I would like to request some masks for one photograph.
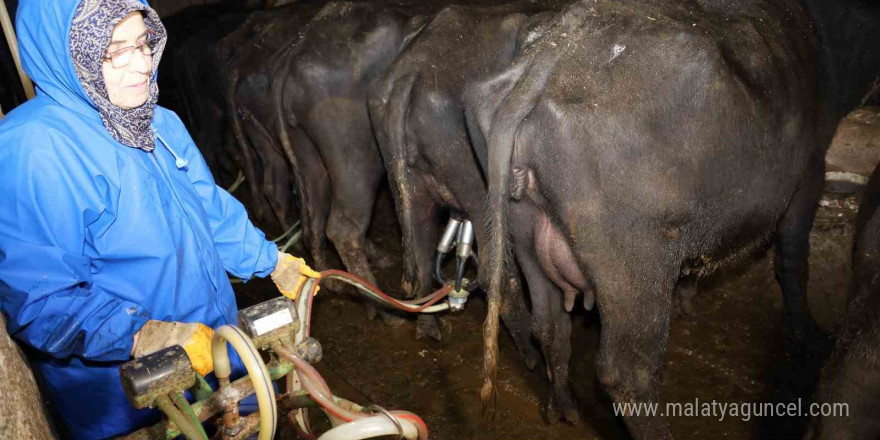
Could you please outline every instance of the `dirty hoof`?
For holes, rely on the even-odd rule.
[[[446,319],[443,319],[439,317],[436,319],[439,321],[442,333],[444,333],[448,334],[452,333],[453,327],[451,323]]]
[[[424,315],[419,315],[416,328],[416,340],[422,340],[426,335],[438,341],[442,340],[442,335],[441,324],[439,320],[436,316]]]
[[[520,353],[526,366],[530,371],[535,369],[537,365],[540,358],[540,354],[533,348],[528,348]]]
[[[409,299],[410,298],[412,298],[415,291],[413,283],[408,280],[406,276],[404,276],[401,281],[401,286],[405,293],[405,297]]]
[[[545,419],[550,425],[560,421],[577,426],[580,422],[580,416],[578,410],[572,407],[564,410],[558,409],[552,402],[548,402],[543,409]]]
[[[695,309],[692,302],[690,298],[674,298],[672,306],[672,317],[676,319],[686,317],[691,317],[695,315]]]
[[[682,313],[686,316],[692,316],[695,314],[695,310],[692,302],[690,298],[686,299],[683,299],[681,303],[681,309]]]
[[[697,294],[697,287],[696,280],[690,276],[682,279],[677,283],[673,293],[673,307],[672,313],[675,318],[678,318],[684,316],[693,316],[695,313],[695,309],[693,305],[693,299]]]
[[[367,318],[370,320],[374,320],[376,317],[378,312],[376,306],[375,306],[371,304],[366,304],[365,306]]]
[[[570,409],[563,412],[562,419],[570,424],[577,426],[580,422],[580,415],[576,409]]]
[[[406,323],[406,319],[393,313],[388,311],[382,310],[379,314],[383,323],[388,326],[393,327],[398,327]]]

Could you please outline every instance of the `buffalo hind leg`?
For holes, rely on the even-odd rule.
[[[381,156],[373,140],[370,122],[363,101],[321,95],[303,122],[310,136],[320,148],[319,152],[332,182],[332,199],[327,230],[327,236],[334,245],[346,269],[373,284],[377,284],[366,255],[366,233],[369,227],[380,181],[385,172]],[[405,320],[382,309],[380,313],[384,323],[391,325],[401,325]],[[369,320],[377,316],[377,307],[373,301],[364,299]]]
[[[310,138],[299,126],[291,131],[293,149],[296,153],[299,169],[293,171],[301,174],[299,181],[304,187],[300,188],[299,201],[301,222],[303,226],[303,236],[312,256],[314,267],[320,271],[330,269],[326,256],[326,244],[325,237],[330,206],[331,188],[329,179],[322,160]],[[335,291],[337,286],[326,282],[321,284]]]
[[[621,263],[609,268],[608,261],[596,270],[597,296],[601,322],[601,339],[597,365],[599,380],[616,405],[634,405],[620,408],[621,413],[632,437],[638,440],[658,440],[671,439],[668,423],[660,414],[659,410],[654,414],[644,414],[646,405],[659,405],[660,374],[667,351],[672,295],[678,273],[673,264],[668,271],[644,270],[649,267],[656,268],[661,260],[657,258],[645,258],[630,264]]]
[[[403,272],[402,287],[409,297],[421,298],[433,290],[433,260],[439,234],[438,217],[440,208],[416,170],[408,167],[402,154],[391,154],[392,160],[386,162],[389,182],[394,199],[402,235],[403,259]],[[437,341],[442,339],[441,325],[438,317],[430,314],[419,314],[417,322],[416,333],[417,341],[428,335]]]
[[[292,190],[289,171],[290,167],[276,145],[271,135],[258,120],[248,113],[243,119],[242,124],[245,133],[251,144],[257,150],[263,172],[262,191],[280,227],[282,231],[288,227],[289,216],[288,211],[292,204]]]
[[[533,370],[539,361],[539,354],[531,342],[532,332],[532,315],[525,302],[525,293],[517,277],[510,277],[502,291],[500,317],[511,336],[525,364],[529,370]]]
[[[413,260],[412,270],[405,271],[403,284],[405,289],[409,287],[409,293],[417,298],[421,298],[433,291],[433,261],[439,233],[438,220],[439,206],[424,186],[424,182],[418,177],[409,172],[410,176],[407,180],[408,194],[410,210],[407,220],[401,223],[401,230],[408,230],[403,234],[405,239],[404,246],[408,245],[412,248],[405,250],[405,255]],[[420,340],[427,336],[439,341],[442,337],[442,327],[439,318],[432,314],[418,314],[416,330],[416,339]]]
[[[824,411],[838,411],[843,412],[826,416],[814,416],[804,440],[875,440],[880,437],[880,420],[877,416],[880,412],[880,377],[877,373],[875,356],[880,343],[880,330],[875,325],[868,328],[853,327],[844,329],[833,355],[824,368],[816,395],[815,403]],[[863,313],[851,307],[847,317],[862,318],[861,323],[870,322],[870,318],[865,319],[865,315],[875,312]]]
[[[824,162],[819,158],[814,158],[810,165],[810,170],[795,193],[783,217],[778,223],[775,241],[774,271],[783,293],[784,330],[789,340],[805,347],[811,347],[822,355],[830,349],[830,342],[824,333],[815,322],[809,310],[807,302],[807,285],[809,268],[810,234],[822,192],[824,171]]]
[[[437,242],[439,238],[439,227],[438,222],[439,206],[425,188],[419,188],[412,192],[410,202],[411,210],[408,225],[401,224],[401,228],[410,230],[404,233],[404,238],[408,235],[410,239],[404,241],[404,245],[411,245],[411,249],[405,251],[404,255],[408,258],[413,258],[413,272],[405,271],[403,284],[405,289],[409,287],[409,293],[417,298],[421,298],[434,291],[433,264]],[[442,339],[442,326],[439,316],[432,314],[419,314],[416,325],[416,339],[420,340],[427,336],[438,341]],[[409,182],[418,181],[409,188],[421,186],[422,180],[417,177],[410,177]]]
[[[694,275],[690,275],[679,279],[674,290],[672,310],[672,315],[677,318],[683,316],[692,316],[696,313],[693,304],[693,298],[698,294],[697,285],[697,277]]]
[[[369,226],[374,202],[376,197],[377,185],[370,185],[364,182],[358,185],[340,185],[332,187],[334,194],[327,231],[328,238],[333,242],[347,270],[359,276],[374,285],[378,285],[366,258],[366,232]],[[378,311],[385,324],[395,326],[402,325],[406,320],[386,310],[382,309]],[[366,300],[365,305],[369,319],[375,319],[377,313],[377,306]]]
[[[521,243],[517,239],[516,248],[516,256],[527,281],[532,303],[532,332],[539,342],[547,364],[547,373],[552,389],[552,396],[545,407],[545,415],[550,423],[558,420],[560,416],[574,425],[579,422],[578,410],[569,385],[569,364],[571,353],[571,318],[564,308],[562,293],[542,272],[529,243]]]

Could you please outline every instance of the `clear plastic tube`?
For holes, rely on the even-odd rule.
[[[400,433],[394,423],[386,415],[378,415],[365,418],[341,425],[329,430],[319,437],[318,440],[355,440],[368,439],[383,436],[396,436]],[[418,431],[413,424],[404,422],[401,426],[403,430],[403,437],[409,440],[414,440],[418,438]]]
[[[223,325],[215,330],[214,337],[212,341],[212,355],[214,360],[215,374],[217,378],[229,378],[231,371],[226,342],[230,344],[237,353],[242,361],[253,384],[258,403],[260,415],[260,428],[258,440],[270,440],[274,437],[277,425],[277,410],[274,390],[269,373],[257,350],[249,339],[238,328],[228,325]]]
[[[307,280],[295,301],[298,315],[302,321],[301,327],[295,336],[294,342],[298,343],[310,335],[312,300],[321,280],[327,278],[339,279],[352,285],[387,304],[412,312],[423,312],[430,313],[448,309],[449,303],[433,305],[447,296],[452,290],[452,286],[448,285],[421,299],[409,301],[400,301],[388,296],[371,284],[351,274],[341,271],[329,270],[321,273],[321,278]],[[273,344],[272,349],[283,358],[295,365],[300,386],[307,391],[324,410],[334,423],[334,427],[339,422],[349,422],[371,416],[366,414],[350,411],[336,404],[329,388],[318,372],[307,362],[294,354],[293,350],[278,344]],[[412,424],[418,432],[418,440],[427,440],[428,432],[427,426],[421,418],[412,413],[404,411],[391,411],[390,413],[402,424]],[[296,419],[299,429],[310,435],[311,431],[305,420]]]
[[[448,302],[444,302],[444,303],[431,306],[426,308],[420,311],[422,312],[419,313],[427,313],[425,314],[435,313],[443,311],[449,310],[450,306]]]
[[[273,350],[285,359],[293,363],[301,383],[317,403],[327,411],[328,415],[345,422],[349,422],[371,417],[371,415],[348,410],[335,403],[332,393],[326,383],[314,367],[287,348],[275,343]],[[402,425],[410,425],[418,432],[417,438],[421,440],[427,440],[428,430],[423,420],[416,415],[406,411],[390,411],[391,415],[395,417]],[[392,433],[397,433],[396,427]]]

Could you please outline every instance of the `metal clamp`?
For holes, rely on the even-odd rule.
[[[383,408],[374,404],[367,407],[366,409],[371,411],[380,413],[384,415],[391,420],[397,429],[399,436],[397,440],[405,440],[405,437],[403,427],[400,423],[390,412]]]

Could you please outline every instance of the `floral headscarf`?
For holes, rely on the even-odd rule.
[[[158,97],[158,87],[155,80],[155,76],[167,39],[166,31],[155,11],[137,0],[82,0],[75,13],[70,34],[70,48],[76,72],[86,93],[96,106],[104,125],[115,140],[127,146],[150,152],[155,148],[155,140],[151,128],[153,113]],[[136,108],[124,109],[110,102],[102,71],[103,60],[112,37],[113,30],[118,23],[133,11],[143,11],[145,25],[160,39],[152,54],[152,68],[148,99],[144,104]]]

